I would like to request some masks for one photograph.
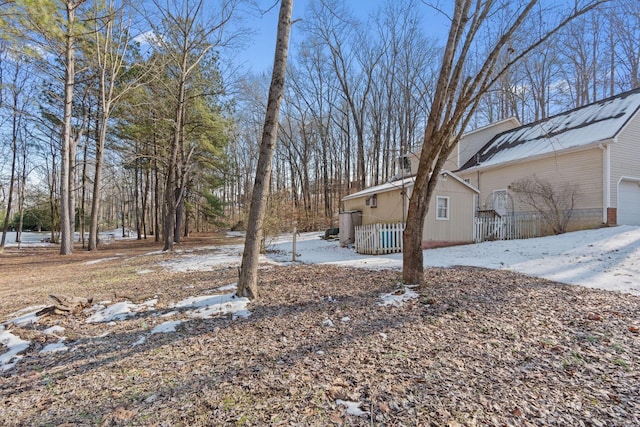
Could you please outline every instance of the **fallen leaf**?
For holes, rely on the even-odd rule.
[[[344,400],[348,400],[348,396],[346,391],[341,387],[337,386],[331,386],[327,391],[328,396],[333,400],[337,400],[339,399]]]
[[[602,319],[602,318],[599,314],[595,313],[589,313],[588,318],[589,320],[596,321],[601,321]]]
[[[114,411],[112,415],[113,415],[114,419],[118,420],[119,421],[125,421],[129,420],[134,417],[137,413],[137,411],[131,410],[129,410],[122,406],[118,406]]]
[[[332,413],[329,418],[330,418],[331,421],[336,424],[340,424],[340,426],[344,422],[341,414],[339,413]]]
[[[638,333],[640,330],[640,328],[638,326],[634,325],[630,325],[628,328],[629,331],[633,333]]]

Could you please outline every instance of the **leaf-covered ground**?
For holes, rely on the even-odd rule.
[[[172,273],[153,267],[172,255],[151,254],[148,243],[125,242],[96,254],[77,253],[67,259],[41,249],[0,254],[2,264],[0,322],[8,320],[13,312],[30,305],[48,304],[47,294],[54,293],[120,301],[159,297],[155,315],[145,313],[117,323],[85,323],[88,313],[42,318],[37,324],[7,328],[32,344],[15,366],[0,373],[0,425],[17,425],[376,425],[399,426],[436,425],[570,425],[623,426],[640,425],[640,337],[635,326],[640,325],[640,298],[555,283],[508,272],[468,268],[428,269],[423,287],[414,290],[420,295],[401,306],[380,306],[382,294],[398,291],[399,271],[373,271],[325,266],[265,266],[260,273],[261,300],[250,304],[251,317],[233,320],[230,316],[185,321],[173,332],[148,335],[149,330],[164,320],[156,314],[178,300],[235,282],[238,270],[226,267],[214,272]],[[55,325],[63,327],[67,351],[40,353],[44,346],[60,339],[41,331]],[[151,268],[154,273],[138,274],[141,270]],[[192,244],[210,243],[193,239]],[[135,345],[143,334],[145,342]]]

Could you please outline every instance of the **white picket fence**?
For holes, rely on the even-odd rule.
[[[523,239],[537,237],[541,237],[542,225],[542,219],[538,216],[533,215],[520,217],[512,216],[507,216],[499,218],[474,218],[474,242],[478,243],[483,241]]]
[[[355,246],[356,252],[363,254],[374,255],[396,253],[402,252],[403,244],[402,234],[405,227],[404,223],[398,223],[394,224],[374,224],[355,226]]]

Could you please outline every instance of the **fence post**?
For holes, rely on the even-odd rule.
[[[295,262],[296,260],[296,242],[297,228],[295,225],[293,228],[292,251],[292,262]]]

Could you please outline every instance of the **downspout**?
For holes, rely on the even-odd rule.
[[[603,144],[599,144],[599,148],[602,150],[603,154],[603,219],[603,223],[606,224],[608,223],[608,208],[611,207],[611,197],[610,174],[610,153],[609,144]]]
[[[480,198],[481,193],[480,184],[480,176],[481,174],[479,170],[477,172],[477,187],[478,192],[476,196],[476,210],[474,213],[474,217],[477,212],[477,211],[481,209]]]

